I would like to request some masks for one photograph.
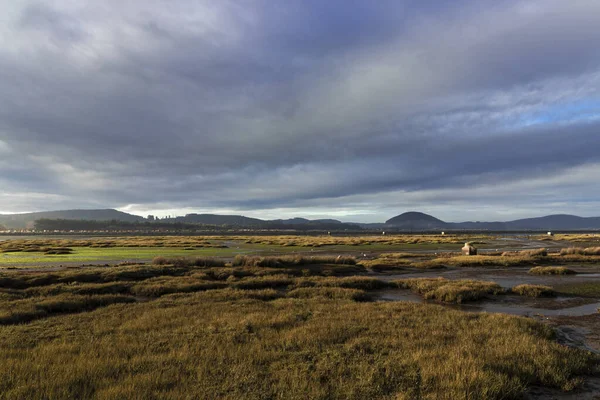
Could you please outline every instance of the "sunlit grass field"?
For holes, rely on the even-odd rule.
[[[176,256],[205,256],[231,258],[238,254],[260,254],[315,253],[352,253],[391,251],[413,251],[456,250],[462,238],[449,239],[441,236],[433,235],[429,237],[420,235],[414,237],[410,236],[390,237],[341,237],[319,236],[275,236],[271,237],[257,236],[210,237],[196,236],[94,238],[86,239],[54,239],[50,238],[17,240],[0,242],[0,267],[38,266],[68,264],[100,263],[105,262],[148,261],[157,256],[171,257]],[[46,254],[46,250],[55,248],[69,249],[68,254]]]
[[[402,287],[406,282],[388,282],[365,276],[347,276],[362,271],[352,258],[265,257],[237,257],[232,266],[216,259],[158,258],[153,265],[81,268],[43,273],[4,272],[0,279],[0,399],[195,399],[458,399],[520,399],[533,384],[570,392],[581,385],[585,375],[596,372],[597,358],[591,353],[556,344],[552,329],[531,319],[498,314],[466,313],[431,304],[373,302],[373,293],[384,287]],[[472,301],[486,295],[501,295],[498,286],[490,282],[410,281],[425,297],[431,289],[441,301]]]
[[[202,248],[190,250],[186,250],[182,248],[164,247],[118,247],[104,248],[74,247],[71,254],[46,255],[41,252],[18,252],[0,253],[0,265],[31,265],[51,263],[77,263],[111,261],[150,260],[158,255],[170,257],[175,256],[219,256],[226,257],[245,252],[235,248]]]

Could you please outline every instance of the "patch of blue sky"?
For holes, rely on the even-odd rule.
[[[567,103],[554,104],[533,112],[518,115],[507,124],[507,128],[517,128],[543,124],[564,124],[586,122],[600,120],[600,98],[590,98],[588,99]]]

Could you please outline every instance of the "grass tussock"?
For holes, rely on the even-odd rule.
[[[565,267],[534,267],[527,272],[532,275],[569,275],[576,274],[576,271]]]
[[[479,300],[487,297],[490,295],[495,295],[504,293],[504,289],[497,284],[492,282],[469,280],[449,280],[441,278],[415,278],[392,281],[397,287],[410,290],[421,295],[426,299],[431,299],[448,303],[460,303]]]
[[[537,298],[538,297],[552,297],[556,295],[556,294],[553,288],[548,286],[542,285],[526,284],[522,284],[512,288],[511,291],[516,294],[523,296],[533,297]]]
[[[574,247],[571,247],[567,248],[562,248],[560,254],[563,255],[577,255],[592,256],[596,256],[600,255],[600,247],[592,247],[584,248]]]
[[[393,271],[409,267],[413,264],[415,260],[429,256],[425,254],[411,253],[382,253],[377,258],[370,260],[361,260],[360,264],[376,272]]]
[[[546,248],[541,248],[539,249],[531,249],[512,252],[503,252],[501,255],[504,257],[512,257],[516,256],[527,257],[544,257],[548,256],[548,252]]]

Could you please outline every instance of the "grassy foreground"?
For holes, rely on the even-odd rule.
[[[342,264],[313,265],[300,258],[293,264],[281,265],[287,258],[261,266],[261,258],[241,258],[239,267],[223,267],[221,262],[197,261],[179,265],[127,266],[42,273],[11,273],[0,277],[0,399],[61,399],[84,398],[107,399],[175,399],[200,398],[247,399],[503,399],[520,398],[529,385],[539,384],[571,391],[581,383],[581,375],[592,371],[597,360],[592,354],[556,344],[551,328],[529,319],[505,315],[465,313],[430,304],[370,302],[369,291],[385,287],[386,283],[375,278],[351,276],[337,277],[355,266]],[[498,289],[493,283],[466,282],[454,283],[439,281],[435,286],[493,293]]]
[[[439,306],[402,303],[357,303],[350,300],[317,298],[280,299],[272,301],[256,300],[257,291],[246,291],[235,297],[227,290],[171,295],[152,302],[110,306],[93,312],[47,319],[28,324],[0,327],[1,362],[0,379],[0,398],[83,398],[116,399],[130,398],[159,399],[203,398],[252,399],[284,398],[313,399],[419,398],[434,399],[476,398],[481,399],[519,398],[529,384],[540,384],[571,390],[581,382],[576,376],[591,369],[591,355],[553,343],[551,329],[530,320],[502,315],[470,314],[445,309]]]

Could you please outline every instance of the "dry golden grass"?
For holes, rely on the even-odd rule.
[[[511,291],[519,295],[531,297],[550,297],[555,296],[555,292],[552,287],[542,285],[526,284],[522,284],[512,288]]]
[[[540,237],[536,237],[537,240],[554,240],[558,241],[581,242],[585,242],[589,243],[598,242],[600,245],[600,234],[594,233],[586,233],[584,234],[556,234],[553,236],[549,236],[545,235]]]
[[[534,264],[538,262],[537,257],[525,256],[514,256],[504,257],[484,255],[475,255],[471,256],[457,255],[458,256],[444,257],[440,257],[430,260],[414,263],[413,265],[418,268],[429,268],[452,267],[496,267],[500,266],[505,267],[528,265]]]
[[[402,303],[358,303],[352,300],[354,289],[328,290],[302,289],[286,300],[272,290],[253,291],[217,290],[199,293],[170,295],[151,302],[111,306],[88,313],[62,316],[22,325],[0,327],[0,363],[0,398],[55,399],[88,398],[102,399],[145,398],[175,399],[188,398],[254,399],[277,398],[328,399],[452,399],[461,398],[492,399],[520,399],[529,384],[538,384],[570,390],[582,382],[578,375],[591,371],[595,359],[591,354],[561,346],[552,341],[552,330],[530,319],[500,315],[462,313],[437,306]]]
[[[567,248],[561,249],[560,255],[577,255],[592,256],[596,256],[600,255],[600,247],[594,247],[582,248],[571,247]]]
[[[346,277],[318,276],[294,267],[288,271],[301,274],[289,275],[284,268],[226,267],[126,266],[51,273],[10,273],[0,277],[0,399],[70,399],[74,398],[115,399],[133,398],[148,399],[214,398],[231,399],[299,398],[304,399],[452,399],[459,398],[496,399],[520,399],[529,384],[538,384],[571,390],[582,382],[580,376],[594,369],[594,355],[555,344],[551,329],[529,319],[500,315],[463,313],[434,305],[370,302],[369,291],[387,287],[389,283],[369,277],[354,276]],[[501,291],[491,282],[429,280],[409,285],[442,300],[465,301]]]
[[[559,254],[551,254],[545,255],[537,250],[531,253],[525,252],[502,253],[502,256],[488,254],[484,255],[465,256],[452,253],[442,253],[435,258],[430,260],[420,261],[413,262],[410,266],[418,268],[464,267],[507,267],[534,266],[542,264],[558,264],[581,263],[596,263],[600,262],[600,258],[596,255],[586,254],[580,254],[572,251]]]
[[[293,256],[259,256],[237,255],[232,262],[232,266],[257,267],[263,267],[274,268],[296,266],[333,264],[344,265],[356,265],[356,258],[349,256],[301,256],[297,255]]]
[[[309,298],[321,298],[339,300],[366,301],[371,300],[371,296],[364,290],[339,287],[302,287],[291,290],[287,293],[287,297],[292,298],[308,299]]]
[[[170,258],[166,257],[158,256],[153,258],[152,264],[157,265],[165,265],[184,266],[188,267],[190,266],[201,267],[225,267],[225,261],[209,257],[172,257]]]
[[[548,251],[544,248],[539,248],[541,249],[531,249],[518,251],[508,252],[503,252],[501,255],[505,257],[517,256],[534,257],[544,257],[548,255]]]
[[[424,258],[430,258],[432,255],[413,253],[382,253],[377,258],[370,260],[361,260],[360,264],[369,269],[380,272],[397,270],[412,266],[416,260]]]
[[[330,246],[352,246],[387,245],[426,244],[461,244],[467,241],[471,241],[480,243],[487,240],[495,238],[489,235],[462,235],[458,234],[448,235],[418,234],[417,235],[407,234],[389,235],[355,236],[330,236],[326,235],[320,236],[268,236],[234,237],[234,240],[243,240],[248,244],[256,244],[286,246],[315,247]]]
[[[479,300],[490,295],[495,295],[504,293],[504,289],[494,282],[490,282],[470,280],[449,280],[441,278],[413,278],[393,281],[394,284],[401,288],[408,289],[423,296],[426,299],[430,299],[450,303],[460,303]]]
[[[67,239],[45,238],[22,239],[0,242],[0,252],[34,252],[79,247],[105,248],[118,247],[167,247],[188,249],[209,248],[220,248],[227,247],[226,242],[235,242],[260,245],[288,247],[292,246],[299,247],[350,246],[427,244],[459,244],[468,241],[480,242],[493,239],[493,236],[483,235],[404,235],[341,236],[322,235],[318,236],[294,235],[248,236],[239,235],[231,236],[216,235],[208,236],[143,236],[109,237],[85,239]]]

